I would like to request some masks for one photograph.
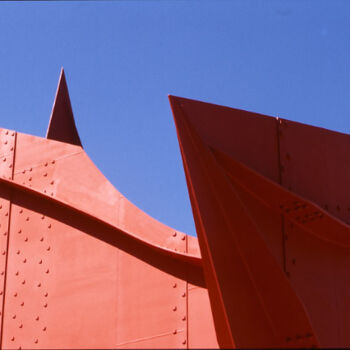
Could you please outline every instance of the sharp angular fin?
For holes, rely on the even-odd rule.
[[[46,138],[76,145],[83,147],[75,124],[67,85],[65,75],[63,68],[62,67],[56,94],[55,100],[53,106],[49,124],[47,131]]]
[[[199,111],[188,106],[198,103],[170,96],[170,103],[172,108],[190,196],[203,263],[203,269],[208,289],[219,346],[223,348],[258,348],[317,347],[318,341],[304,306],[294,290],[291,284],[267,245],[252,213],[247,204],[247,199],[241,188],[229,177],[228,171],[237,164],[235,158],[228,156],[219,163],[217,155],[198,131],[201,123],[193,124],[194,116],[189,114]],[[301,339],[292,338],[289,334],[309,334]],[[239,129],[243,126],[236,122],[236,128]],[[201,112],[197,120],[205,114]],[[215,112],[212,117],[216,123]]]

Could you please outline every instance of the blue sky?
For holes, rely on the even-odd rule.
[[[65,68],[75,119],[85,150],[109,180],[130,200],[153,217],[177,229],[195,235],[195,229],[173,121],[167,97],[171,94],[239,108],[350,133],[350,1],[301,1],[206,0],[134,1],[68,2],[0,2],[0,126],[40,136],[45,135],[61,65]]]

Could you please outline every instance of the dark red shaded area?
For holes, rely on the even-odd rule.
[[[55,99],[51,115],[46,137],[50,139],[80,146],[82,145],[79,135],[77,131],[73,114],[67,85],[65,75],[63,68],[62,68],[60,76]]]

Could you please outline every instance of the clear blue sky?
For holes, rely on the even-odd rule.
[[[65,69],[78,130],[87,153],[111,182],[131,201],[155,218],[175,228],[191,234],[195,232],[183,169],[167,94],[182,96],[267,114],[350,133],[350,0],[306,1],[198,0],[144,1],[71,2],[0,2],[0,126],[40,136],[45,135],[61,65]]]

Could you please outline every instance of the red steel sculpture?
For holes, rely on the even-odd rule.
[[[182,98],[170,96],[198,237],[192,237],[166,226],[147,215],[131,203],[108,182],[84,152],[75,124],[64,74],[62,70],[46,139],[0,128],[0,247],[1,349],[168,348],[243,348],[350,347],[350,195],[347,182],[350,176],[350,136],[286,120]]]

